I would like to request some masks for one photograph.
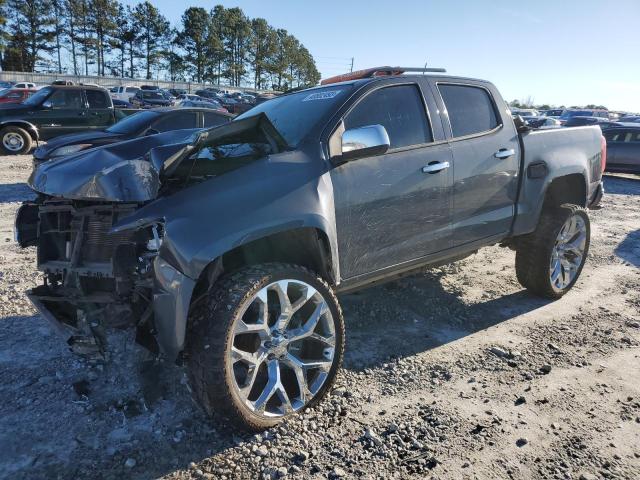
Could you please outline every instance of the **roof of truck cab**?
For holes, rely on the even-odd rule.
[[[55,88],[53,89],[67,90],[71,90],[82,89],[89,90],[108,91],[106,87],[95,86],[81,85],[50,85],[47,87]]]
[[[383,75],[359,79],[356,79],[316,86],[309,89],[310,90],[342,85],[363,85],[370,83],[392,79],[403,78],[401,79],[417,80],[421,78],[426,78],[456,82],[473,82],[492,83],[486,80],[475,78],[454,76],[443,74],[426,73],[428,74],[410,74],[388,75]]]

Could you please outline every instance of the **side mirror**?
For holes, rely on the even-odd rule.
[[[363,127],[347,130],[342,134],[342,154],[339,160],[345,161],[368,156],[372,156],[384,154],[389,148],[390,142],[388,134],[385,128],[381,125],[371,125]]]
[[[47,100],[43,102],[41,106],[46,109],[50,109],[53,108],[53,103],[51,101]]]

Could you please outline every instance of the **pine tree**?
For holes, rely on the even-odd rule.
[[[138,34],[144,55],[146,78],[151,79],[151,73],[153,68],[158,65],[161,59],[163,51],[168,43],[171,30],[169,23],[163,15],[148,1],[136,5],[134,9],[133,14],[135,26]]]

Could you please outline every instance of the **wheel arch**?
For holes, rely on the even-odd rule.
[[[0,131],[6,127],[15,126],[23,129],[27,131],[30,135],[33,141],[39,141],[39,134],[36,126],[29,122],[24,120],[9,120],[0,122]]]
[[[587,207],[587,183],[586,176],[581,173],[573,173],[555,178],[549,183],[544,192],[544,201],[542,209],[553,208],[566,203],[577,205],[583,207]]]
[[[301,265],[315,272],[334,287],[338,280],[337,263],[329,235],[321,228],[314,226],[305,226],[294,228],[284,229],[254,238],[249,239],[241,244],[229,249],[212,259],[201,271],[196,283],[192,297],[192,303],[202,296],[223,274],[227,274],[246,266],[275,262]]]

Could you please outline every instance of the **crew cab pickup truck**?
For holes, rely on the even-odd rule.
[[[27,293],[39,311],[65,334],[73,351],[87,355],[108,356],[108,329],[127,325],[136,330],[137,341],[165,358],[186,365],[193,395],[206,412],[220,412],[248,429],[264,429],[321,400],[334,381],[343,356],[346,329],[336,294],[391,279],[430,265],[455,261],[495,243],[516,250],[515,271],[519,282],[533,294],[558,299],[574,287],[588,255],[591,226],[586,208],[600,201],[606,149],[599,127],[534,131],[513,118],[506,104],[492,83],[420,70],[420,75],[404,74],[412,69],[380,67],[325,81],[322,86],[280,96],[257,106],[225,125],[196,132],[178,142],[151,142],[145,155],[130,156],[130,149],[116,145],[43,163],[28,180],[38,199],[25,203],[16,214],[17,240],[22,247],[37,246],[38,267],[45,275],[44,283]]]
[[[80,86],[56,86],[43,87],[20,104],[0,104],[0,149],[3,154],[20,154],[29,152],[34,142],[50,139],[60,135],[95,129],[104,129],[126,115],[121,112],[115,112],[108,91],[100,87]]]

